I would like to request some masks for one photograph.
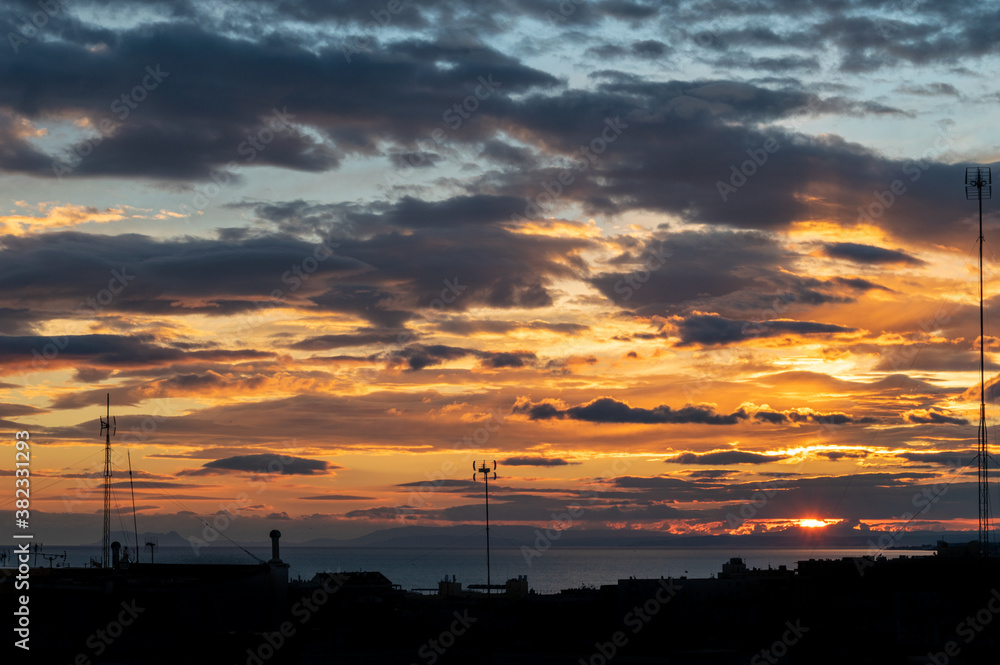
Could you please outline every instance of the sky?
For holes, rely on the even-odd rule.
[[[276,527],[290,540],[350,538],[388,527],[482,522],[484,487],[476,463],[498,464],[489,489],[493,523],[688,534],[775,533],[806,526],[851,533],[904,528],[934,533],[977,528],[976,427],[979,418],[978,209],[964,191],[965,168],[1000,161],[996,109],[1000,101],[1000,4],[912,0],[879,4],[845,0],[675,1],[599,0],[226,1],[10,0],[0,12],[0,430],[31,433],[32,527],[49,543],[74,544],[100,541],[106,394],[118,429],[112,439],[114,529],[131,530],[130,464],[139,530],[234,542],[262,540]],[[993,441],[997,338],[990,334],[1000,218],[991,200],[984,203],[988,427]],[[10,444],[0,474],[16,473]]]

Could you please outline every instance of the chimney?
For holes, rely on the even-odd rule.
[[[120,552],[121,544],[117,541],[111,542],[112,556],[112,569],[119,569],[120,556]]]
[[[270,563],[281,563],[279,552],[279,540],[282,534],[277,530],[273,530],[269,533],[272,543],[272,557]]]

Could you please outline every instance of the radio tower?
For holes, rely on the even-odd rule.
[[[979,206],[979,284],[980,306],[980,421],[978,431],[978,494],[979,528],[978,544],[981,556],[986,557],[990,555],[990,509],[988,483],[988,452],[985,398],[985,357],[984,350],[986,341],[984,331],[983,250],[984,241],[982,215],[982,200],[991,198],[991,171],[989,167],[968,167],[966,171],[965,184],[967,200],[977,199]]]
[[[111,567],[110,544],[111,539],[110,528],[111,494],[111,484],[112,476],[110,438],[116,433],[116,420],[110,416],[110,396],[108,392],[107,397],[107,416],[100,418],[101,428],[100,433],[105,435],[104,487],[103,537],[102,542],[102,567],[106,569]]]
[[[482,464],[477,470],[477,462],[474,462],[473,467],[476,472],[474,475],[474,481],[478,480],[478,474],[482,474],[485,485],[486,513],[486,532],[487,554],[487,594],[491,594],[490,556],[489,519],[488,510],[488,485],[490,478],[490,473],[492,472],[493,480],[496,480],[496,461],[492,460],[492,471],[489,467],[489,463],[483,459]]]

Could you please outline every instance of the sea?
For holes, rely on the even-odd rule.
[[[529,587],[539,593],[556,593],[562,590],[616,583],[620,578],[708,578],[718,574],[731,557],[741,557],[748,567],[763,568],[785,566],[794,570],[798,561],[871,555],[873,550],[866,548],[815,549],[652,547],[596,547],[562,546],[556,543],[543,552],[515,547],[493,547],[490,552],[489,579],[494,585],[522,575],[527,576]],[[290,565],[290,579],[310,579],[318,572],[378,571],[405,590],[436,590],[438,582],[447,577],[467,585],[487,583],[487,555],[484,547],[411,548],[391,547],[312,547],[281,544],[280,558]],[[212,545],[195,550],[191,546],[157,547],[152,554],[155,563],[203,563],[250,564],[268,560],[271,554],[269,546],[241,548]],[[100,548],[89,546],[46,547],[33,563],[33,567],[63,566],[87,566],[91,558],[100,559]],[[929,550],[885,550],[880,553],[887,557],[933,555]],[[139,554],[139,563],[150,562],[150,550],[146,549]]]

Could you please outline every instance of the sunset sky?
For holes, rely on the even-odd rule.
[[[105,394],[119,425],[113,448],[116,501],[130,530],[127,454],[133,466],[139,530],[198,536],[213,519],[232,540],[261,540],[276,527],[291,541],[352,537],[387,527],[479,522],[483,484],[473,482],[474,460],[497,460],[490,518],[500,523],[542,525],[577,507],[573,528],[644,529],[675,533],[743,533],[839,521],[840,530],[901,526],[932,531],[976,528],[975,464],[979,353],[976,203],[964,198],[965,167],[999,162],[1000,5],[932,0],[890,2],[875,10],[860,0],[659,1],[595,0],[231,1],[11,0],[0,15],[0,421],[6,442],[20,429],[32,435],[32,526],[49,543],[100,541]],[[988,333],[1000,278],[995,269],[1000,217],[984,203],[988,366],[1000,341]],[[7,446],[0,473],[14,476],[13,446]]]

